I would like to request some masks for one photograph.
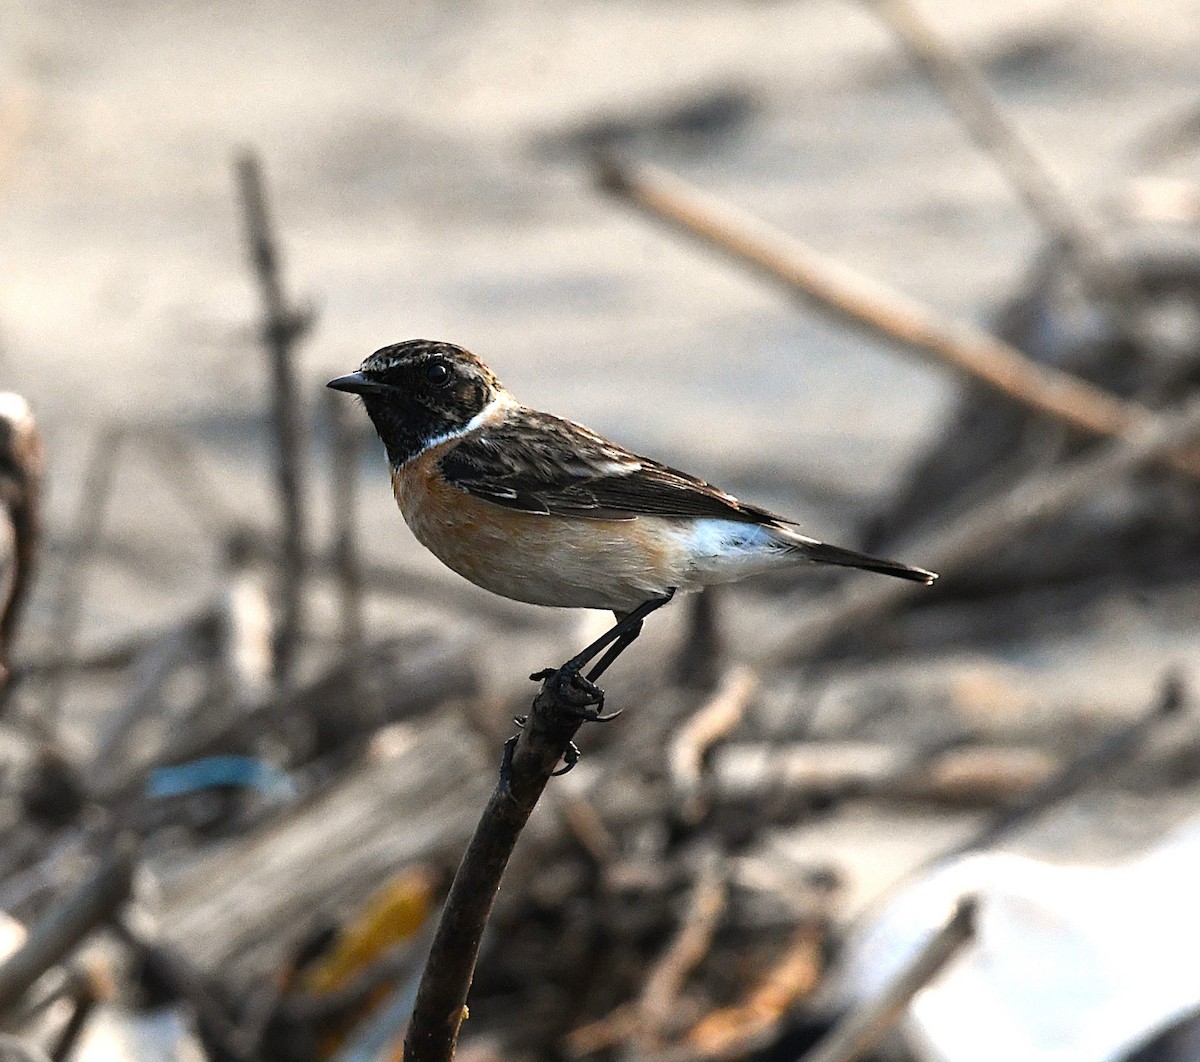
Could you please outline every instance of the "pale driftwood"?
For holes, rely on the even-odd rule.
[[[926,355],[939,365],[1069,427],[1088,434],[1131,439],[1140,429],[1157,421],[1156,415],[1141,405],[1114,396],[1070,374],[1040,365],[982,328],[947,316],[810,248],[799,241],[738,212],[660,169],[606,158],[600,176],[602,186],[787,287],[824,312],[888,342]],[[1200,452],[1170,446],[1156,457],[1194,477],[1200,475]]]
[[[650,969],[637,1002],[637,1031],[630,1037],[632,1053],[627,1057],[640,1058],[677,1036],[679,1020],[676,1014],[686,979],[708,953],[728,900],[728,886],[720,855],[714,848],[705,853],[686,909],[674,937]]]
[[[1039,749],[998,746],[973,746],[951,749],[928,759],[917,750],[871,742],[841,741],[817,741],[793,744],[739,742],[723,746],[714,753],[709,782],[711,799],[716,806],[762,806],[764,802],[796,804],[852,798],[975,806],[989,806],[1021,796],[1047,780],[1060,767],[1060,759]]]
[[[0,966],[0,1014],[8,1013],[44,972],[70,954],[83,938],[117,911],[130,894],[135,863],[135,846],[129,838],[120,838],[113,844],[87,877],[69,893],[61,897],[48,913],[33,926],[22,947]]]
[[[253,835],[232,842],[183,868],[163,873],[160,922],[163,941],[185,954],[203,971],[220,971],[228,984],[245,984],[274,968],[323,911],[331,915],[351,909],[403,865],[433,858],[443,859],[467,839],[487,788],[487,766],[480,750],[456,720],[447,719],[415,727],[385,730],[375,738],[370,755],[311,801],[291,809],[282,818]]]

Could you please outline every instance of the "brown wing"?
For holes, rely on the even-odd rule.
[[[467,436],[440,459],[439,467],[449,484],[493,503],[526,512],[609,520],[631,519],[641,515],[724,518],[754,523],[788,523],[768,511],[748,505],[697,478],[631,452],[572,422],[534,411],[520,410],[508,414],[501,423],[487,426]]]

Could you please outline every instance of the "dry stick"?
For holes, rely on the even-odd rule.
[[[947,852],[939,855],[936,861],[941,862],[973,850],[988,848],[1010,835],[1028,821],[1077,793],[1105,773],[1133,755],[1159,725],[1179,712],[1185,702],[1183,685],[1176,676],[1168,675],[1164,682],[1162,691],[1151,710],[1107,737],[1064,766],[1062,770],[1000,812],[995,819],[976,835]]]
[[[646,1062],[720,1062],[745,1059],[753,1052],[769,1049],[778,1036],[786,1016],[799,1000],[810,997],[821,977],[823,962],[821,934],[813,925],[801,925],[794,933],[782,956],[765,971],[742,1000],[709,1013],[688,1032],[683,1042],[646,1058]]]
[[[102,647],[73,656],[58,652],[24,662],[20,669],[22,675],[35,678],[50,678],[63,671],[69,676],[117,671],[127,668],[159,641],[162,632],[155,628],[119,638]],[[203,608],[179,621],[182,624],[211,625],[217,621],[218,613],[213,606]]]
[[[655,963],[647,977],[637,1004],[638,1018],[635,1041],[641,1054],[661,1044],[665,1032],[671,1036],[672,1030],[666,1028],[687,978],[710,950],[713,938],[726,907],[728,890],[719,855],[715,850],[709,853],[691,896],[688,909],[674,939]]]
[[[710,699],[677,728],[670,742],[668,756],[669,775],[673,789],[679,798],[679,816],[685,822],[696,824],[702,818],[708,803],[702,796],[704,758],[711,748],[741,723],[748,703],[760,687],[757,675],[747,668],[738,666],[730,670]]]
[[[912,349],[1025,407],[1090,435],[1126,437],[1141,423],[1154,420],[1156,415],[1140,404],[1120,399],[1070,374],[1034,362],[1020,351],[975,325],[949,317],[806,246],[799,241],[704,194],[662,170],[606,158],[600,165],[601,186],[777,281],[818,308],[881,339]],[[1194,450],[1166,455],[1171,465],[1200,478],[1200,454]]]
[[[331,551],[340,594],[341,624],[341,639],[344,652],[353,652],[363,642],[363,576],[356,535],[356,520],[358,508],[358,476],[362,455],[362,434],[352,403],[346,402],[343,395],[327,391],[327,405],[332,428],[330,467],[334,531]]]
[[[908,0],[865,0],[866,4],[890,27],[911,59],[946,100],[975,142],[992,156],[1023,203],[1067,253],[1080,277],[1093,293],[1126,308],[1136,304],[1135,281],[1127,267],[1116,257],[1100,221],[1080,206],[1033,142],[1006,116],[1001,105],[969,58],[936,30]]]
[[[404,1062],[446,1062],[453,1057],[482,935],[494,903],[504,871],[518,838],[546,784],[580,726],[579,708],[571,692],[555,684],[555,676],[549,677],[533,701],[532,710],[512,748],[506,786],[502,777],[488,802],[460,864],[445,903],[422,979],[404,1047]]]
[[[853,1062],[868,1052],[892,1028],[914,996],[935,978],[960,949],[974,937],[976,906],[974,898],[961,899],[950,919],[940,928],[911,961],[879,995],[852,1012],[803,1058],[803,1062]]]
[[[83,484],[62,566],[57,597],[52,607],[50,644],[67,659],[72,656],[79,632],[91,565],[96,553],[112,491],[117,462],[126,434],[124,427],[108,426],[96,438],[84,476]],[[48,733],[54,734],[67,685],[67,671],[52,674],[45,696],[42,723]]]
[[[90,787],[97,794],[107,793],[114,787],[127,763],[124,755],[130,733],[146,718],[161,707],[165,687],[180,665],[191,655],[214,625],[211,617],[202,615],[198,617],[191,617],[161,633],[139,658],[125,701],[106,722],[92,753]]]
[[[1193,405],[1185,412],[1156,418],[1126,438],[1108,444],[1092,454],[1055,467],[997,497],[987,499],[943,528],[906,545],[902,550],[947,576],[1002,549],[1016,536],[1092,498],[1134,472],[1191,442],[1200,432],[1200,409]],[[871,579],[855,582],[827,603],[804,614],[796,622],[771,635],[755,662],[759,667],[813,656],[884,616],[911,598],[915,584]]]
[[[94,984],[89,980],[84,980],[75,993],[72,1000],[73,1009],[68,1020],[56,1037],[54,1042],[48,1053],[53,1062],[66,1062],[71,1056],[88,1022],[102,998],[98,993]]]
[[[277,444],[277,481],[283,527],[283,547],[280,559],[281,605],[275,664],[276,678],[284,683],[290,678],[303,625],[303,590],[306,550],[305,494],[302,469],[303,429],[292,354],[294,344],[311,327],[312,315],[290,309],[282,289],[278,251],[271,227],[259,159],[248,152],[237,159],[236,174],[245,217],[246,234],[263,301],[265,320],[262,337],[270,357],[272,374],[271,393]]]
[[[233,1019],[225,1002],[214,993],[207,977],[179,950],[155,940],[124,917],[112,920],[112,930],[128,947],[140,956],[149,976],[171,995],[185,1001],[195,1013],[197,1032],[207,1056],[231,1062],[251,1062],[259,1055],[250,1041],[253,1034],[240,1027]]]
[[[207,468],[196,447],[173,430],[151,426],[140,426],[127,431],[130,436],[145,440],[153,445],[154,460],[148,465],[189,509],[189,514],[213,537],[226,537],[230,528],[241,522],[241,517],[230,504],[228,492],[222,489],[216,476]]]
[[[22,947],[0,966],[0,1015],[10,1011],[42,974],[69,954],[87,934],[114,914],[130,895],[135,864],[135,846],[128,837],[118,839],[93,872],[34,926]]]

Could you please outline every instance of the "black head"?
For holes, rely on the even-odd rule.
[[[358,371],[328,382],[328,387],[360,395],[367,412],[387,450],[390,463],[398,467],[429,446],[431,442],[462,429],[504,391],[496,377],[481,360],[463,348],[439,341],[411,340],[381,348],[365,360]]]

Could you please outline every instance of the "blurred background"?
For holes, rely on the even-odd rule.
[[[419,970],[422,933],[493,780],[501,740],[532,691],[524,675],[568,655],[604,619],[496,601],[444,570],[415,543],[392,504],[382,452],[358,407],[322,386],[384,344],[415,337],[450,340],[480,354],[515,394],[798,519],[812,535],[944,570],[936,593],[853,611],[878,583],[812,572],[669,608],[613,673],[609,703],[632,711],[604,734],[583,734],[584,759],[539,819],[523,863],[485,951],[463,1051],[484,1058],[797,1058],[882,984],[968,892],[1006,945],[988,953],[1009,989],[1045,968],[1065,972],[1067,1010],[1045,1013],[978,974],[889,1033],[895,1058],[1043,1058],[1128,1058],[1200,1003],[1200,997],[1094,970],[1175,970],[1179,909],[1154,890],[1189,859],[1200,763],[1188,683],[1200,663],[1196,478],[1162,463],[1115,467],[1037,527],[978,518],[985,503],[1021,512],[1006,491],[1104,456],[1103,444],[796,300],[779,285],[675,232],[597,187],[597,153],[650,163],[867,276],[1151,411],[1184,407],[1200,368],[1200,2],[920,2],[922,23],[961,54],[1106,247],[1104,292],[956,117],[951,101],[911,60],[873,2],[307,2],[6,2],[0,36],[0,384],[28,400],[44,446],[37,573],[13,650],[3,746],[0,904],[23,935],[107,868],[125,919],[37,982],[0,998],[9,1028],[60,1057],[387,1057],[405,1014],[368,1036]],[[236,159],[257,158],[290,329],[289,371],[307,582],[286,563],[270,343]],[[1135,934],[1149,952],[1110,951],[1071,896],[1158,915]],[[666,997],[650,976],[720,886],[704,947]],[[366,968],[378,981],[330,1018],[283,1005],[341,989]],[[63,1048],[62,1032],[93,988],[88,947],[109,975],[100,1016]],[[999,536],[987,550],[942,553],[941,532],[972,516]],[[288,601],[302,601],[286,667],[271,655]],[[1055,862],[1122,873],[1066,884],[1038,877]],[[375,939],[368,958],[330,960],[337,932]],[[701,742],[686,724],[715,703],[729,724]],[[963,1034],[986,1015],[1017,1038]],[[792,978],[771,1003],[753,994],[782,970]],[[277,988],[251,1006],[244,986],[266,979]],[[10,516],[34,489],[16,474]],[[899,881],[927,889],[889,908]],[[768,1017],[745,1033],[753,1000]]]

